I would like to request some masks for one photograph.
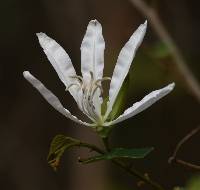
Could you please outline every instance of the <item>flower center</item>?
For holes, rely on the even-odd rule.
[[[90,72],[90,81],[84,81],[83,77],[79,76],[71,76],[71,78],[76,79],[77,79],[76,82],[73,83],[69,85],[66,89],[66,91],[73,86],[77,86],[77,96],[79,97],[78,100],[79,100],[78,103],[79,108],[94,122],[97,123],[102,123],[101,110],[101,100],[100,102],[103,93],[103,89],[101,84],[102,82],[107,80],[111,80],[111,78],[109,77],[104,77],[101,79],[99,79],[95,80],[92,72]]]

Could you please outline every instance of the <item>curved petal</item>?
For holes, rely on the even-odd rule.
[[[77,123],[87,126],[93,126],[93,124],[90,124],[82,121],[78,119],[77,118],[77,117],[73,115],[66,109],[63,106],[57,97],[49,90],[37,79],[27,71],[24,71],[23,74],[26,80],[30,82],[40,93],[51,106],[55,108],[55,109],[66,117],[76,122]]]
[[[91,20],[88,25],[85,36],[84,37],[81,46],[81,71],[83,76],[83,80],[88,84],[93,76],[93,80],[102,79],[103,74],[104,62],[104,54],[105,44],[104,39],[102,33],[102,28],[100,23],[96,20]],[[99,89],[95,91],[94,98],[94,106],[96,111],[99,116],[100,118],[101,116],[101,103],[102,101],[100,96],[101,94]]]
[[[107,106],[107,110],[105,116],[105,121],[111,111],[120,89],[127,74],[130,68],[132,62],[134,58],[136,51],[140,45],[143,39],[146,32],[147,24],[147,20],[145,23],[140,25],[130,38],[129,40],[122,49],[118,57],[118,58],[113,74],[110,84],[109,96],[109,100]]]
[[[63,48],[54,40],[47,36],[46,34],[42,33],[37,33],[37,36],[39,40],[39,42],[45,53],[48,59],[56,71],[60,79],[64,84],[66,87],[66,88],[73,83],[75,83],[77,82],[75,78],[71,78],[72,76],[76,76],[76,73],[73,66],[70,58]],[[74,85],[75,86],[72,86],[68,89],[70,93],[74,98],[77,102],[76,92],[76,88],[78,88]]]
[[[163,97],[169,93],[174,89],[175,83],[172,83],[167,86],[161,89],[157,90],[154,91],[144,97],[141,101],[134,103],[132,107],[128,108],[124,113],[117,118],[117,119],[107,123],[105,123],[105,126],[112,125],[116,124],[129,118],[132,117],[148,108],[149,107]]]
[[[91,72],[92,72],[95,80],[100,79],[101,79],[103,75],[104,61],[104,54],[105,44],[104,39],[102,33],[102,28],[100,23],[96,20],[91,20],[88,25],[85,36],[84,37],[81,46],[81,70],[83,77],[85,81],[89,81],[91,77],[90,71]]]

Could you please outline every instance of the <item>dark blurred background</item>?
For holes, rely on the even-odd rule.
[[[24,80],[22,74],[23,70],[29,70],[60,98],[65,106],[72,112],[81,117],[78,109],[69,95],[65,93],[64,88],[39,45],[35,32],[44,32],[56,40],[69,54],[76,69],[80,75],[80,45],[88,23],[92,19],[96,19],[102,24],[104,37],[106,42],[105,61],[105,68],[104,75],[111,76],[119,52],[125,43],[134,31],[145,19],[128,0],[15,0],[1,1],[0,19],[1,23],[1,47],[0,81],[1,85],[0,134],[1,149],[0,154],[0,187],[4,190],[63,190],[67,189],[76,190],[119,190],[138,189],[136,184],[138,180],[125,173],[111,164],[104,161],[90,165],[80,165],[77,161],[78,156],[86,157],[88,154],[87,150],[76,151],[72,150],[65,153],[59,169],[56,173],[49,167],[46,158],[51,140],[56,134],[63,134],[103,146],[97,135],[91,129],[80,126],[65,118],[51,107],[31,85]],[[199,114],[200,110],[199,103],[189,91],[173,69],[173,63],[169,55],[155,56],[160,50],[156,44],[162,45],[149,24],[148,30],[143,43],[136,56],[135,62],[131,70],[131,82],[127,103],[127,107],[139,100],[146,94],[155,89],[158,89],[173,81],[177,84],[173,92],[147,110],[136,116],[119,124],[114,130],[110,139],[113,146],[138,147],[154,146],[155,150],[144,159],[134,161],[136,168],[152,177],[168,188],[178,185],[184,185],[187,179],[196,173],[177,165],[169,165],[167,161],[178,141],[188,132],[200,124]],[[200,14],[198,1],[177,0],[171,1],[165,0],[159,1],[155,1],[157,9],[162,20],[183,54],[190,69],[200,82],[199,46],[200,42]],[[200,158],[199,145],[199,134],[185,144],[179,155],[183,159],[193,162],[199,163]],[[145,185],[146,190],[151,188]]]

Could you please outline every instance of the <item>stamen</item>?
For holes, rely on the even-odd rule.
[[[91,79],[89,84],[89,88],[87,88],[86,99],[86,106],[88,110],[88,111],[93,118],[95,118],[96,121],[98,117],[95,111],[95,108],[93,104],[93,95],[92,90],[93,92],[94,82],[93,74],[94,73],[90,72],[91,76]]]
[[[73,83],[71,84],[64,90],[67,91],[73,86],[78,86],[80,89],[80,84],[78,83]]]
[[[92,98],[99,87],[100,90],[101,92],[101,96],[103,94],[103,90],[102,86],[98,85],[97,84],[92,93]]]
[[[103,93],[103,89],[100,83],[99,85],[98,83],[103,82],[107,80],[111,80],[111,78],[109,77],[104,77],[101,79],[99,79],[95,81],[94,85],[96,86],[93,92],[93,96],[94,94],[98,88],[101,90],[101,96]]]
[[[109,77],[103,77],[105,78],[95,80],[93,72],[89,71],[90,75],[91,76],[90,81],[84,81],[82,76],[71,76],[71,78],[76,79],[78,80],[71,84],[66,88],[66,91],[70,89],[72,86],[76,86],[79,88],[76,90],[80,90],[80,91],[76,93],[80,93],[79,92],[82,94],[79,94],[79,103],[78,103],[80,108],[83,112],[86,115],[94,122],[99,123],[97,122],[101,122],[101,115],[98,114],[96,109],[97,109],[94,104],[93,101],[96,101],[97,96],[99,96],[103,94],[103,88],[101,84],[101,82],[103,82],[107,80],[111,80],[111,78]],[[98,89],[100,90],[100,95],[98,92],[98,95],[96,94]]]
[[[81,104],[83,113],[84,113],[94,122],[96,122],[95,119],[90,113],[88,109],[85,104],[85,102],[87,102],[85,94],[84,93],[82,99]]]
[[[109,77],[104,77],[101,79],[96,80],[95,84],[96,82],[96,84],[100,82],[103,82],[107,80],[111,80],[111,78]]]
[[[77,75],[75,76],[70,76],[70,78],[74,78],[79,80],[79,81],[83,82],[83,77]]]
[[[83,78],[80,76],[76,76],[78,75],[74,76],[70,76],[70,78],[77,79],[78,80],[77,83],[73,83],[69,85],[66,89],[66,91],[68,91],[70,87],[71,88],[73,86],[79,86],[77,87],[81,88],[83,83]]]

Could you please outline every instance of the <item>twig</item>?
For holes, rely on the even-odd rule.
[[[118,160],[112,160],[112,164],[113,163],[121,168],[128,173],[140,179],[140,180],[145,182],[149,184],[156,189],[160,190],[164,190],[164,189],[161,185],[156,182],[152,180],[148,177],[142,174],[135,169],[128,167],[122,162]]]
[[[194,129],[185,136],[177,145],[172,156],[174,159],[176,157],[177,153],[183,144],[187,141],[200,130],[200,126],[198,126],[198,127]]]
[[[194,129],[185,136],[177,145],[174,151],[172,156],[169,158],[168,162],[171,163],[173,162],[171,161],[173,161],[182,165],[186,166],[186,167],[198,170],[200,170],[200,166],[192,164],[188,162],[181,160],[177,158],[177,154],[179,150],[186,141],[187,141],[194,135],[199,131],[200,131],[200,126],[198,126],[198,127]]]
[[[190,163],[176,158],[175,161],[175,162],[184,166],[190,169],[199,170],[200,172],[200,166],[198,165],[192,164]]]
[[[113,161],[112,159],[112,163],[113,163],[131,175],[134,176],[150,185],[154,188],[158,190],[164,190],[164,188],[159,184],[151,179],[150,178],[149,176],[144,175],[138,171],[134,168],[130,167],[130,166],[125,164],[125,163],[118,159],[114,159]],[[103,142],[105,147],[108,152],[110,149],[108,141],[108,136],[107,138],[103,138]]]
[[[130,0],[130,1],[148,20],[159,37],[161,41],[165,43],[167,46],[169,50],[174,61],[174,63],[177,69],[185,82],[185,83],[187,87],[198,101],[200,104],[200,87],[199,83],[193,74],[188,67],[180,51],[171,37],[160,18],[154,8],[149,6],[142,0]]]

